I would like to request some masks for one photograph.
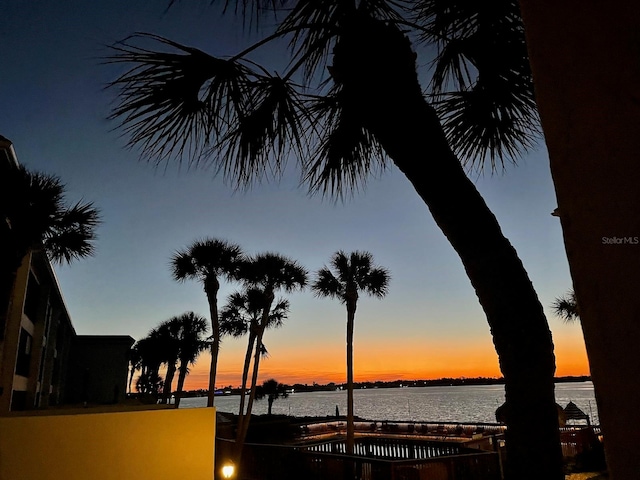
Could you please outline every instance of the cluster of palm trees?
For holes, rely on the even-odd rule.
[[[162,398],[165,403],[171,394],[171,382],[177,367],[179,371],[177,402],[178,404],[188,366],[204,348],[209,348],[211,353],[208,400],[207,405],[213,406],[220,345],[224,336],[249,336],[243,366],[236,442],[239,456],[247,433],[254,401],[265,394],[269,400],[269,411],[274,400],[280,395],[277,382],[272,379],[258,387],[260,360],[267,352],[264,342],[265,330],[281,326],[289,314],[289,301],[283,298],[275,299],[278,292],[288,293],[306,288],[309,272],[295,261],[276,253],[268,252],[251,256],[245,254],[239,245],[215,238],[205,238],[194,242],[187,248],[176,251],[171,260],[173,278],[178,281],[190,279],[201,282],[209,304],[212,334],[206,340],[202,337],[206,332],[205,321],[191,312],[162,323],[136,344],[134,366],[142,371],[137,383],[138,391],[158,394],[162,389]],[[386,269],[374,265],[373,256],[367,252],[355,251],[349,254],[338,250],[331,259],[330,267],[322,267],[310,287],[316,295],[337,298],[347,306],[347,352],[348,430],[347,443],[349,451],[353,451],[354,438],[353,419],[353,335],[355,314],[360,291],[376,297],[383,297],[387,292],[390,275]],[[219,310],[217,297],[221,280],[239,282],[243,287],[228,296],[226,304]],[[163,364],[168,367],[163,384],[158,371]]]
[[[190,365],[194,364],[200,353],[206,349],[209,344],[206,334],[208,330],[208,322],[205,318],[192,312],[186,312],[179,316],[175,316],[162,322],[150,331],[147,336],[137,341],[131,350],[129,385],[129,390],[136,370],[140,370],[140,374],[136,382],[136,390],[144,395],[161,396],[161,403],[169,403],[173,392],[172,386],[176,371],[178,374],[177,385],[175,393],[175,406],[179,406],[185,380],[188,374]],[[160,369],[162,365],[166,365],[166,373],[164,379],[160,376]]]

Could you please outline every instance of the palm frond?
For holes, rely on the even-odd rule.
[[[361,288],[370,295],[376,297],[381,298],[387,295],[390,278],[390,274],[388,270],[384,268],[378,267],[370,270],[366,277],[366,281],[364,281]]]
[[[302,289],[306,285],[307,279],[307,270],[297,262],[277,253],[265,252],[254,256],[250,258],[242,265],[239,277],[244,281],[246,286],[251,287],[258,287],[276,290],[280,289],[290,292],[297,289]]]
[[[307,149],[306,131],[309,120],[304,101],[294,85],[289,81],[277,76],[263,76],[250,85],[251,92],[247,97],[244,112],[233,125],[229,127],[227,134],[215,148],[221,150],[220,164],[226,178],[230,178],[239,185],[247,185],[255,180],[260,180],[265,175],[279,177],[286,164],[287,156],[293,148],[299,158],[303,158]]]
[[[368,176],[378,174],[385,169],[388,160],[382,148],[375,138],[360,124],[359,116],[350,113],[348,103],[343,101],[340,90],[336,89],[329,96],[317,98],[311,112],[317,119],[316,126],[320,139],[311,158],[304,165],[304,179],[308,184],[311,192],[320,192],[341,197],[347,192],[354,193],[364,186]]]
[[[185,156],[192,161],[199,161],[201,154],[214,138],[220,137],[241,114],[253,72],[238,60],[229,60],[213,57],[197,49],[176,43],[160,36],[140,33],[110,47],[114,54],[105,58],[106,63],[130,65],[129,69],[106,87],[119,89],[119,101],[108,118],[120,120],[119,126],[128,137],[128,146],[140,148],[142,157],[152,161],[157,165],[174,157],[180,160]],[[136,43],[150,40],[153,46],[162,50],[144,48]]]
[[[481,168],[487,159],[490,163],[492,171],[508,162],[515,162],[528,150],[534,147],[538,139],[537,110],[533,97],[516,92],[512,87],[515,83],[504,80],[503,89],[497,81],[489,85],[479,81],[470,90],[447,94],[442,101],[436,104],[436,109],[443,122],[449,144],[466,166]]]
[[[95,251],[95,245],[91,242],[95,239],[95,235],[92,231],[88,231],[81,227],[77,226],[57,232],[53,235],[47,235],[44,240],[44,247],[49,257],[53,262],[60,263],[70,263],[74,260],[94,255]]]
[[[185,249],[176,251],[172,256],[170,261],[170,265],[173,279],[177,281],[185,281],[186,279],[197,278],[197,271],[188,250]]]
[[[556,298],[552,304],[552,306],[554,313],[563,319],[567,323],[575,322],[580,320],[579,310],[576,296],[574,291],[570,290],[565,296]]]
[[[315,295],[319,297],[324,297],[337,298],[344,302],[344,290],[343,285],[333,274],[328,268],[324,267],[316,273],[316,278],[311,287]]]
[[[519,6],[517,0],[498,0],[490,2],[479,2],[471,0],[418,0],[413,10],[413,21],[422,26],[421,33],[423,41],[436,45],[438,51],[433,63],[430,91],[433,95],[451,146],[468,166],[481,168],[487,160],[493,170],[509,161],[514,162],[535,145],[539,137],[539,123]]]

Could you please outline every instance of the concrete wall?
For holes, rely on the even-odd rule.
[[[214,470],[215,408],[197,408],[132,411],[109,413],[81,413],[77,411],[54,415],[28,415],[0,417],[0,480],[111,480],[134,479],[173,480],[182,478],[192,480],[212,480]]]

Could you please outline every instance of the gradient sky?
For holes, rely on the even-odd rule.
[[[130,335],[138,340],[159,322],[189,310],[206,315],[208,308],[202,288],[195,282],[177,283],[170,278],[169,260],[173,252],[206,235],[238,243],[249,253],[275,251],[296,260],[312,272],[323,266],[336,250],[368,250],[392,275],[389,295],[383,300],[360,297],[355,328],[355,381],[500,375],[487,323],[460,261],[407,181],[393,166],[367,183],[367,188],[342,202],[307,194],[293,169],[278,183],[256,185],[249,192],[238,192],[207,170],[189,170],[173,166],[161,171],[139,161],[136,152],[127,150],[113,123],[106,120],[116,92],[103,89],[121,70],[100,63],[106,46],[136,31],[156,33],[217,55],[236,53],[251,41],[239,22],[227,16],[224,20],[205,2],[190,6],[184,1],[165,13],[162,1],[130,0],[88,1],[0,0],[0,134],[13,141],[19,161],[29,168],[58,175],[67,186],[69,201],[93,201],[101,210],[103,219],[95,257],[55,269],[77,334]],[[545,307],[555,343],[558,375],[589,374],[580,325],[565,325],[549,308],[555,297],[564,294],[571,285],[558,219],[549,214],[557,205],[543,143],[515,166],[498,173],[472,174],[472,178],[518,252]],[[261,364],[261,379],[274,377],[283,383],[345,381],[345,309],[338,301],[316,298],[308,291],[290,295],[291,312],[284,328],[266,333],[265,342],[271,356]],[[224,340],[220,357],[217,385],[239,384],[245,340]],[[187,389],[205,387],[209,357],[203,355],[187,380]],[[220,304],[238,286],[223,285],[220,294]],[[260,59],[267,62],[275,52],[265,50]]]

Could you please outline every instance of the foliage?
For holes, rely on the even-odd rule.
[[[538,138],[538,119],[518,2],[513,0],[488,2],[428,0],[405,2],[379,0],[347,1],[341,0],[296,1],[281,9],[276,2],[250,10],[256,19],[270,6],[279,24],[269,36],[230,57],[218,57],[156,35],[137,34],[115,44],[106,62],[128,68],[110,86],[118,90],[118,102],[111,115],[127,135],[131,146],[139,147],[142,157],[157,164],[187,159],[190,165],[210,164],[239,186],[282,173],[290,152],[295,154],[304,177],[314,189],[341,193],[364,181],[365,175],[388,162],[374,135],[345,110],[345,98],[338,73],[331,70],[333,87],[325,69],[332,51],[349,33],[361,30],[366,22],[382,22],[411,36],[419,64],[433,67],[423,72],[426,98],[436,106],[451,146],[470,165],[481,167],[487,158],[492,168],[519,157]],[[279,71],[254,63],[251,55],[259,48],[280,48],[283,39],[289,43],[289,64]],[[239,11],[246,14],[251,2],[232,2],[243,6]]]
[[[575,322],[580,320],[579,310],[575,292],[571,289],[565,296],[556,298],[552,304],[552,308],[555,314],[562,318],[567,323]]]
[[[0,179],[0,218],[4,218],[3,235],[8,246],[16,249],[16,253],[23,255],[29,250],[43,247],[52,261],[69,263],[76,259],[93,255],[95,251],[96,228],[100,223],[99,211],[93,204],[79,201],[70,205],[66,201],[66,187],[57,176],[28,170],[22,165],[8,165],[2,164]],[[5,251],[3,255],[10,253]]]
[[[188,373],[188,365],[193,364],[201,352],[209,346],[205,336],[208,328],[206,319],[192,312],[186,312],[179,316],[175,316],[162,322],[156,327],[150,330],[147,336],[137,341],[132,348],[130,359],[132,378],[136,370],[141,370],[140,375],[136,383],[136,388],[139,393],[157,396],[162,392],[165,404],[171,394],[173,374],[179,366],[178,393],[179,398],[185,378]],[[167,374],[164,380],[160,374],[160,368],[164,363],[167,368]]]
[[[288,393],[285,385],[272,378],[267,380],[263,382],[263,384],[256,389],[256,399],[260,400],[267,397],[268,403],[268,415],[272,415],[272,408],[273,402],[279,398],[287,398],[289,394]]]

